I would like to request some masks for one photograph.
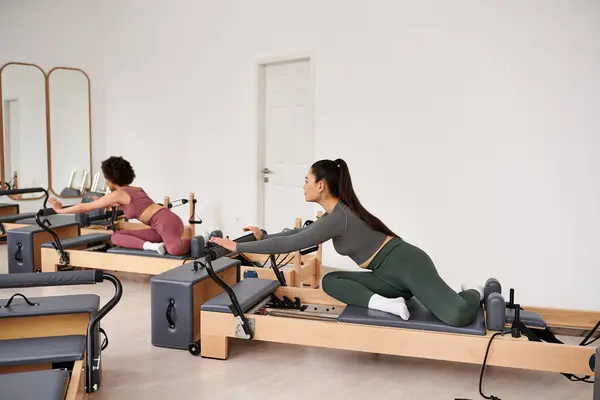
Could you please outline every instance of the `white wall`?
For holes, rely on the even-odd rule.
[[[595,287],[599,257],[597,250],[600,190],[593,173],[600,170],[600,158],[594,156],[599,144],[600,68],[600,4],[591,0],[572,3],[553,1],[503,2],[413,2],[390,0],[376,2],[255,0],[158,2],[108,1],[92,5],[59,0],[49,4],[27,1],[0,3],[0,34],[0,54],[8,59],[33,59],[42,64],[75,64],[89,71],[92,80],[95,162],[110,154],[123,155],[134,163],[139,181],[155,198],[185,196],[188,191],[196,191],[204,229],[221,228],[234,237],[242,226],[256,221],[255,120],[256,59],[309,51],[316,61],[316,157],[345,158],[349,163],[357,191],[363,204],[407,240],[423,248],[433,257],[442,276],[456,289],[463,280],[483,280],[496,275],[507,287],[514,287],[522,304],[589,309],[600,309]],[[352,269],[352,262],[334,254],[327,244],[325,263]]]

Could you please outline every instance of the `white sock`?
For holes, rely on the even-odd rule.
[[[390,313],[399,316],[404,320],[409,320],[410,314],[405,301],[404,297],[394,298],[387,298],[377,294],[374,294],[369,301],[368,308]]]
[[[159,243],[145,242],[143,246],[143,250],[148,250],[155,251],[162,255],[166,255],[166,251],[164,243]]]
[[[465,291],[471,289],[477,290],[479,292],[480,296],[480,300],[483,300],[484,298],[484,287],[479,285],[475,285],[468,283],[463,283],[461,286],[461,290]]]

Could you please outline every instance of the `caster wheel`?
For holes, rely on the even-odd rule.
[[[200,353],[200,345],[198,340],[197,342],[193,342],[189,344],[188,349],[191,355],[198,356]]]

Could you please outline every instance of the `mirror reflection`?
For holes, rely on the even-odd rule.
[[[12,188],[48,187],[47,127],[46,122],[46,97],[45,74],[41,69],[33,65],[11,63],[4,66],[0,74],[0,96],[2,100],[2,138],[4,147],[3,160],[4,181],[9,183]],[[31,199],[40,198],[40,193],[11,196],[15,199]]]
[[[92,181],[91,171],[90,114],[90,101],[89,80],[86,74],[79,70],[63,68],[55,68],[48,74],[49,86],[49,99],[51,166],[51,190],[61,197],[79,197],[91,189]]]

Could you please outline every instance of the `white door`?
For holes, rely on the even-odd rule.
[[[309,58],[265,64],[260,66],[259,109],[259,202],[259,221],[264,229],[271,233],[279,232],[285,228],[294,228],[295,218],[314,219],[314,205],[305,202],[303,188],[305,175],[314,161],[313,98],[311,63]]]

